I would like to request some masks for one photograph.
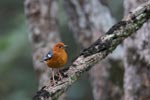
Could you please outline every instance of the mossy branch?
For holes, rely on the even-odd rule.
[[[33,100],[54,100],[58,98],[61,94],[65,92],[68,88],[70,86],[79,78],[81,77],[81,75],[88,71],[93,66],[103,59],[115,49],[122,41],[142,27],[142,25],[150,19],[150,2],[148,2],[135,9],[134,11],[130,12],[128,16],[118,23],[111,28],[110,29],[105,35],[101,37],[89,47],[83,50],[78,57],[74,60],[72,64],[67,70],[63,71],[63,74],[68,76],[66,77],[64,77],[61,81],[57,81],[57,84],[54,86],[48,85],[50,86],[45,86],[40,90],[37,93],[34,97]]]

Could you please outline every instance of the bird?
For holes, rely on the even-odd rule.
[[[56,69],[59,76],[59,80],[60,78],[62,81],[62,77],[60,71],[59,73],[60,68],[64,67],[64,66],[67,62],[68,55],[67,54],[66,50],[64,49],[68,46],[66,45],[62,42],[56,42],[58,43],[54,44],[53,48],[51,49],[53,50],[51,50],[43,57],[42,62],[45,62],[48,67],[51,68],[52,68],[52,81],[54,85],[55,83],[56,82],[54,77],[55,75],[55,71]]]

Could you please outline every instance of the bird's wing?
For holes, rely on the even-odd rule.
[[[52,58],[53,54],[53,51],[49,51],[43,59],[42,61],[46,61]]]

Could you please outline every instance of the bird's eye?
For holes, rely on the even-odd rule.
[[[59,48],[62,48],[62,46],[59,46]]]

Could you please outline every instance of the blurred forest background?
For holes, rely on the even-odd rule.
[[[28,36],[28,32],[26,20],[24,13],[24,0],[0,0],[0,54],[0,100],[30,100],[37,90],[38,84],[33,67],[32,60],[32,50],[29,41]],[[68,66],[72,59],[78,54],[80,50],[80,46],[77,46],[70,31],[68,31],[67,20],[66,14],[61,0],[59,0],[59,17],[60,29],[62,40],[63,41],[68,45],[69,45],[68,51],[69,55],[69,60],[70,60],[67,66]],[[91,100],[93,99],[92,94],[91,87],[86,75],[84,75],[81,79],[74,84],[67,92],[68,96],[68,100]],[[117,21],[121,20],[123,15],[123,1],[121,0],[106,0],[106,3],[110,9],[112,13],[112,15],[116,20]],[[120,73],[120,71],[123,75],[123,68],[121,67],[120,66],[118,70],[113,70],[112,68],[112,73]],[[119,80],[117,84],[122,84],[123,79]],[[111,79],[116,81],[118,79]],[[121,77],[120,79],[124,76],[118,76]],[[119,86],[122,88],[122,85]]]
[[[0,51],[0,100],[30,100],[33,93],[36,89],[37,87],[37,83],[35,77],[34,71],[32,65],[32,59],[31,48],[28,41],[27,26],[26,28],[25,20],[23,3],[24,1],[22,0],[1,0],[0,3]]]

